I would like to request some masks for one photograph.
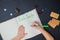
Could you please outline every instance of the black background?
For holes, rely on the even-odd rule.
[[[36,7],[38,13],[40,10],[41,14],[40,12],[39,16],[43,25],[47,24],[49,20],[53,19],[50,17],[50,12],[52,11],[56,12],[60,14],[60,1],[58,0],[0,0],[0,23],[4,22],[5,21],[13,18],[26,12],[35,8],[36,6],[37,8]],[[56,40],[60,40],[60,25],[58,26],[54,29],[49,26],[50,27],[46,28],[44,29],[49,32],[55,39]],[[38,35],[37,36],[30,39],[27,40],[45,40],[45,39],[42,34]],[[20,12],[18,13],[15,12],[15,9],[18,8],[20,9]],[[8,9],[7,10],[5,13],[4,8]],[[10,13],[13,13],[12,17],[11,15],[10,17]],[[58,19],[59,21],[60,19],[60,15]],[[1,37],[0,35],[0,40],[2,40]],[[42,10],[43,10],[43,11],[42,12]]]

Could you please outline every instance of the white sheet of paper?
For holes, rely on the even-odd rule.
[[[15,35],[16,37],[18,25],[17,24],[15,18],[10,20],[9,20],[0,24],[0,32],[2,36],[3,40],[11,40]]]
[[[34,9],[21,15],[17,17],[7,21],[2,23],[0,23],[0,32],[3,38],[3,40],[10,40],[17,35],[17,31],[19,30],[17,30],[20,25],[24,25],[25,29],[25,32],[28,34],[21,40],[23,40],[34,37],[35,36],[39,34],[41,34],[41,32],[35,29],[31,26],[32,24],[32,22],[37,21],[39,22],[41,27],[42,27],[42,25],[37,13],[36,9]]]

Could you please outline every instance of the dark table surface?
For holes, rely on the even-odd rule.
[[[60,1],[58,0],[0,0],[0,23],[1,23],[5,21],[13,18],[26,12],[35,8],[36,6],[37,12],[41,11],[40,12],[39,16],[43,25],[48,24],[48,21],[52,19],[50,16],[50,12],[53,11],[59,13],[60,13]],[[54,29],[49,26],[50,27],[46,28],[44,29],[49,32],[55,39],[56,40],[60,40],[60,25],[58,26]],[[37,36],[30,39],[27,40],[45,40],[45,39],[42,34],[38,35]],[[20,9],[20,12],[18,13],[15,12],[15,9],[18,8]],[[8,9],[7,10],[5,13],[4,8]],[[10,17],[10,13],[13,13],[12,17],[11,15]],[[0,36],[0,40],[2,40],[1,34]],[[60,19],[60,15],[58,19],[59,21]]]

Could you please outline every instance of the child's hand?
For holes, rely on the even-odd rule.
[[[18,36],[19,34],[21,39],[22,38],[26,35],[25,30],[25,28],[22,24],[18,29]]]
[[[40,26],[39,22],[36,21],[32,23],[32,27],[34,27],[36,29],[40,30],[41,27]]]
[[[18,33],[16,37],[15,37],[11,40],[20,40],[26,35],[24,26],[22,24],[18,29]]]

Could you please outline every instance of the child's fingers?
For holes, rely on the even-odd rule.
[[[24,36],[28,35],[26,34],[28,33],[24,33]]]
[[[33,28],[34,27],[38,27],[39,25],[39,23],[35,21],[35,22],[32,23]]]
[[[20,25],[18,29],[24,29],[24,26],[22,24],[21,27]]]
[[[25,33],[25,28],[22,24],[18,29],[18,34],[23,33]]]
[[[35,22],[32,23],[32,27],[39,30],[41,28],[39,23],[35,21]]]

